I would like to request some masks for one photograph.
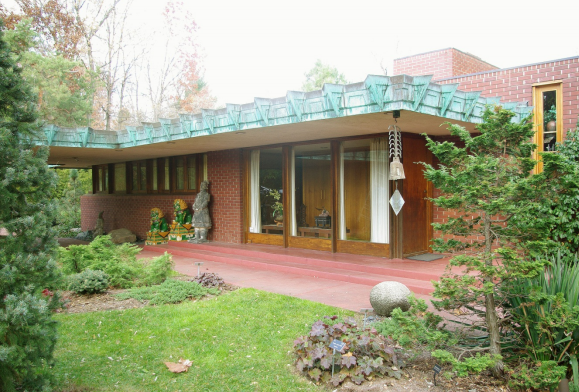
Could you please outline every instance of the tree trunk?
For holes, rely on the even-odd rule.
[[[499,327],[497,311],[493,292],[485,294],[485,306],[486,312],[485,316],[489,337],[490,353],[500,355],[501,353]],[[492,245],[493,241],[491,231],[491,218],[488,214],[484,214],[485,244],[485,264],[491,267],[493,262],[492,253]],[[492,371],[495,377],[501,376],[503,374],[504,364],[502,360],[497,362]],[[485,283],[489,282],[493,283],[492,276],[485,276],[483,279]]]

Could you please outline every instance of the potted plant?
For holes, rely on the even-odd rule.
[[[283,204],[284,203],[280,202],[281,196],[280,192],[277,190],[272,190],[269,192],[269,196],[273,197],[275,201],[272,206],[273,214],[273,218],[275,222],[276,222],[278,226],[281,226],[283,222]]]
[[[556,118],[557,113],[555,105],[552,105],[550,109],[544,111],[544,120],[545,128],[547,132],[556,132]]]

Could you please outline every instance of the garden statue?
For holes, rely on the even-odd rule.
[[[169,227],[164,217],[164,213],[158,208],[152,208],[150,214],[150,230],[147,235],[146,245],[152,245],[163,244],[168,243]]]
[[[95,238],[99,236],[104,234],[104,221],[103,217],[104,211],[101,211],[97,219],[95,228],[93,231],[93,238]]]
[[[192,222],[195,232],[195,237],[188,242],[195,243],[200,243],[207,242],[207,234],[212,225],[211,219],[209,214],[208,205],[210,200],[210,196],[208,192],[208,181],[202,181],[200,187],[200,191],[197,195],[195,201],[192,206],[194,213]]]
[[[169,240],[176,241],[183,241],[194,237],[194,231],[191,223],[192,217],[191,213],[188,208],[187,203],[182,199],[176,199],[173,204],[174,208],[174,219],[170,227]]]

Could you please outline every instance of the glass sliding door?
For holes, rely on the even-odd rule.
[[[371,238],[372,209],[370,185],[370,173],[371,169],[370,158],[370,139],[363,139],[361,140],[347,141],[342,143],[340,158],[341,173],[340,184],[340,207],[342,211],[342,215],[341,224],[339,230],[341,240],[358,241],[370,242]]]
[[[386,138],[350,140],[341,143],[338,167],[338,208],[339,212],[338,241],[335,248],[340,252],[362,254],[384,257],[390,257],[389,241],[390,237],[389,212],[389,187],[388,172],[389,168],[388,151],[388,142]]]
[[[330,143],[321,143],[317,144],[303,145],[293,147],[292,159],[293,165],[290,177],[293,181],[292,210],[295,214],[295,228],[291,231],[292,238],[298,238],[302,240],[301,244],[293,240],[295,246],[312,247],[316,249],[325,249],[331,246],[326,243],[316,246],[311,242],[317,240],[330,240],[332,236],[332,227],[335,223],[332,215],[331,156]]]
[[[261,232],[267,234],[282,235],[284,226],[283,217],[283,213],[284,207],[283,203],[282,164],[282,148],[276,148],[274,149],[265,149],[260,151],[259,168],[260,215],[261,225]]]
[[[254,150],[250,152],[249,173],[249,237],[251,242],[266,243],[272,243],[276,244],[282,240],[285,225],[283,221],[284,206],[283,201],[283,160],[281,147],[269,149]],[[257,236],[252,236],[252,234],[267,235],[272,235],[280,238],[270,240]]]

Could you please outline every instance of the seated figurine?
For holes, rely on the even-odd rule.
[[[187,203],[182,199],[176,199],[173,204],[174,208],[174,219],[170,227],[169,240],[176,241],[184,241],[194,237],[194,229],[192,225],[192,215],[188,208]]]
[[[150,232],[168,232],[169,230],[168,225],[165,219],[162,211],[158,208],[152,208],[150,215],[151,219],[150,222],[151,226],[150,228]]]
[[[146,245],[155,245],[168,243],[169,228],[164,216],[163,212],[158,208],[152,208],[150,214],[150,230],[147,235]]]
[[[174,211],[175,217],[174,221],[182,225],[185,224],[191,224],[192,219],[192,215],[188,208],[187,203],[182,199],[176,199],[174,202]]]

